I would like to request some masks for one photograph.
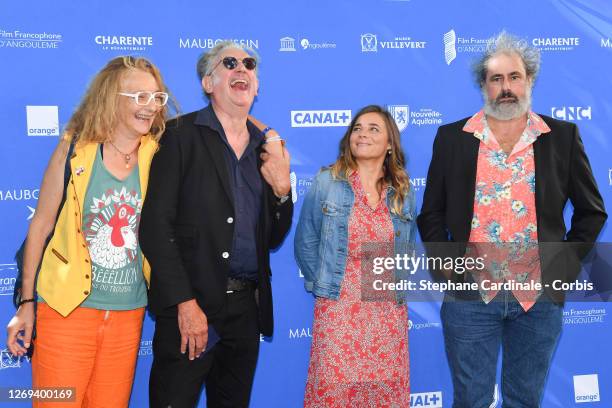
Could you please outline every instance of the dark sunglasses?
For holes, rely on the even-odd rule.
[[[253,70],[257,67],[257,62],[255,58],[251,57],[246,57],[241,60],[231,56],[228,56],[219,61],[211,71],[209,75],[222,63],[229,70],[233,70],[237,68],[240,60],[244,66],[248,70]]]

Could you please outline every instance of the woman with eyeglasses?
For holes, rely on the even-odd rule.
[[[373,260],[411,253],[415,238],[415,208],[414,195],[410,187],[400,140],[400,133],[391,115],[380,106],[370,105],[356,113],[341,141],[338,159],[331,167],[323,169],[316,177],[304,200],[295,235],[295,258],[305,278],[305,289],[316,297],[310,361],[304,403],[304,407],[409,407],[408,315],[403,292],[374,290],[383,287],[381,282],[392,283],[400,278],[392,269],[380,274],[373,273]]]
[[[144,58],[118,57],[113,59],[97,74],[67,126],[63,137],[51,158],[43,178],[37,208],[29,228],[24,254],[23,283],[18,310],[8,326],[7,348],[16,356],[24,356],[33,342],[36,347],[32,360],[33,389],[54,387],[65,391],[54,401],[33,401],[35,407],[87,406],[128,407],[147,298],[150,269],[139,247],[137,233],[141,210],[146,193],[150,164],[164,130],[168,112],[168,94],[158,68]],[[35,322],[36,339],[31,338]],[[48,245],[45,239],[52,233]]]

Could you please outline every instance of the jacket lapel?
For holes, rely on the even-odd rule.
[[[91,174],[97,151],[100,145],[97,143],[76,144],[71,160],[70,159],[71,165],[72,179],[77,199],[79,203],[84,203],[84,200],[88,184]]]
[[[232,207],[234,207],[234,197],[229,182],[229,175],[225,158],[225,147],[218,136],[210,134],[204,131],[205,127],[200,127],[200,134],[202,137],[204,143],[208,149],[215,166],[215,168],[220,179],[222,185],[231,203]]]
[[[146,197],[147,188],[151,162],[151,159],[158,146],[157,142],[150,136],[149,135],[141,137],[141,145],[138,152],[139,182],[140,180],[141,195],[143,199]]]
[[[543,151],[543,144],[549,139],[546,134],[541,134],[533,143],[534,156],[535,174],[535,196],[536,214],[541,214],[541,210],[543,207],[543,199],[546,195],[546,184],[544,179],[545,173],[539,169],[548,168],[546,162],[547,158]]]
[[[465,191],[465,196],[460,198],[465,204],[466,222],[464,231],[466,242],[469,238],[471,228],[471,224],[473,216],[474,201],[476,184],[476,179],[478,156],[480,141],[472,133],[463,132],[463,137],[467,140],[463,144],[463,154],[465,170],[464,176],[462,179],[465,185],[457,191]]]

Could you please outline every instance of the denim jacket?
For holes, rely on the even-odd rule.
[[[348,181],[333,177],[329,169],[324,169],[318,173],[305,198],[295,234],[294,249],[296,261],[304,277],[306,290],[316,296],[334,299],[338,299],[345,270],[348,252],[348,224],[354,201],[354,194]],[[415,215],[415,203],[414,192],[410,190],[404,202],[401,216],[391,212],[391,203],[396,190],[389,186],[386,195],[394,230],[394,246],[396,254],[413,253],[416,232]],[[398,291],[395,298],[399,304],[405,302],[405,293]],[[402,279],[402,272],[395,270],[395,282]]]

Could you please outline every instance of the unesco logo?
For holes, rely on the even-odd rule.
[[[296,51],[295,44],[295,39],[291,37],[284,37],[280,39],[280,47],[279,51],[284,52],[292,52]]]
[[[299,44],[303,50],[311,50],[334,49],[337,47],[337,44],[332,42],[314,42],[306,38],[304,38],[299,41]],[[296,52],[296,42],[295,38],[286,36],[280,39],[280,45],[279,52]]]

